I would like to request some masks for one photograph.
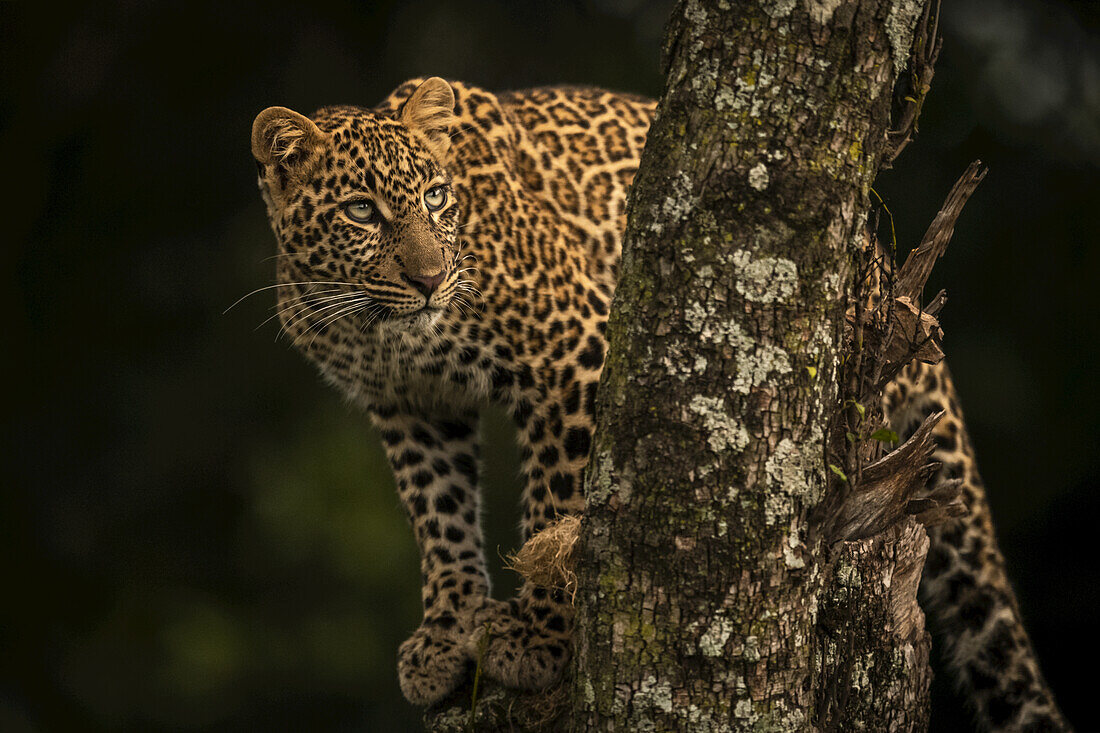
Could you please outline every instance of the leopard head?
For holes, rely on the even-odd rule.
[[[446,168],[454,106],[453,90],[443,79],[425,80],[394,115],[353,107],[326,107],[309,118],[283,107],[268,108],[257,116],[252,129],[252,150],[259,169],[259,184],[279,246],[278,269],[281,319],[296,341],[301,333],[325,333],[330,327],[385,328],[412,331],[432,326],[449,306],[462,280],[457,243],[459,210]]]

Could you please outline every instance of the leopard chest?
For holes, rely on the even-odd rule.
[[[466,342],[461,335],[450,332],[445,326],[428,334],[417,334],[381,331],[365,335],[348,344],[341,359],[318,361],[322,374],[353,402],[365,407],[392,405],[429,409],[445,406],[460,410],[475,409],[485,404],[492,396],[493,374],[499,367],[499,360],[487,358],[491,352]]]

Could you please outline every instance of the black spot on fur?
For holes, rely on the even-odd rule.
[[[557,463],[559,459],[559,453],[557,448],[553,445],[549,445],[542,450],[539,454],[538,459],[541,464],[547,467],[551,467]]]
[[[997,685],[998,681],[997,677],[989,674],[974,664],[969,664],[965,670],[971,686],[976,692],[982,692],[994,689]]]
[[[587,428],[570,428],[566,435],[564,442],[564,446],[567,454],[570,459],[574,459],[583,457],[587,457],[591,447],[591,435]]]
[[[598,315],[603,316],[607,314],[607,306],[595,291],[589,290],[587,296],[588,301],[592,308]]]
[[[436,425],[442,437],[447,441],[453,441],[467,438],[472,432],[471,427],[465,423],[454,421],[442,421]]]
[[[556,498],[562,500],[566,500],[572,497],[574,492],[574,480],[572,475],[559,473],[553,476],[550,481],[550,489]]]
[[[435,498],[434,505],[436,510],[441,513],[449,515],[456,513],[458,510],[458,506],[454,499],[449,494],[441,494]]]
[[[415,426],[411,432],[412,439],[417,443],[428,449],[437,447],[438,443],[432,434],[425,428],[421,426]]]
[[[455,468],[458,472],[467,478],[473,483],[476,482],[477,474],[477,466],[474,457],[468,454],[463,453],[454,456],[453,460]]]
[[[585,411],[587,415],[591,416],[595,415],[597,393],[598,389],[598,382],[590,382],[585,389]]]
[[[578,360],[580,364],[591,369],[597,369],[601,367],[603,363],[603,345],[600,339],[594,336],[588,336],[586,349],[580,353]]]
[[[522,400],[518,402],[513,410],[513,417],[517,424],[522,427],[529,419],[533,411],[533,406],[528,400]]]
[[[567,414],[574,414],[579,411],[581,402],[581,395],[579,383],[574,382],[570,388],[564,403],[564,409]]]
[[[959,606],[957,614],[960,621],[968,630],[977,631],[981,629],[995,608],[994,599],[987,594],[972,594]]]
[[[528,440],[533,443],[539,443],[545,436],[545,421],[537,418],[531,422],[528,431]]]

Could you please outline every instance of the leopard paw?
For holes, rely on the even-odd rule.
[[[445,629],[425,624],[400,646],[398,654],[398,674],[400,687],[405,697],[414,705],[428,705],[438,702],[456,689],[467,677],[474,664],[470,634],[459,629]]]
[[[484,608],[477,616],[478,627],[473,631],[477,639],[483,673],[507,686],[535,690],[547,688],[559,680],[571,654],[571,642],[566,621],[560,624],[552,623],[553,629],[523,611],[515,604],[501,604]]]

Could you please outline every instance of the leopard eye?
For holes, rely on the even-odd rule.
[[[437,211],[443,207],[447,200],[447,192],[443,186],[437,186],[428,190],[424,195],[424,200],[425,204],[430,211]]]
[[[362,223],[368,223],[376,220],[376,207],[369,201],[361,200],[344,205],[344,212],[354,221]]]

